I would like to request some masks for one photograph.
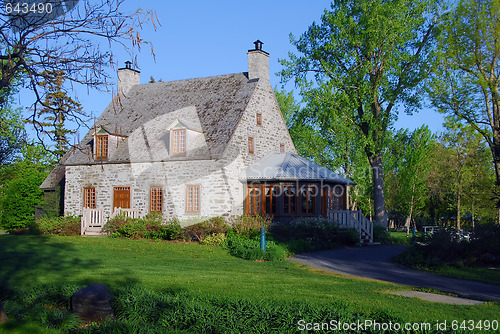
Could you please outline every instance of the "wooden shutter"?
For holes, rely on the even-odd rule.
[[[130,209],[130,187],[114,187],[114,208],[117,208]]]

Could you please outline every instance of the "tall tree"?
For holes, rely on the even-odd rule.
[[[44,106],[38,112],[37,119],[34,123],[35,127],[40,129],[44,133],[48,135],[51,140],[55,142],[56,146],[53,152],[59,159],[63,156],[69,148],[67,135],[77,132],[67,128],[66,120],[68,116],[71,117],[78,123],[86,116],[80,104],[74,100],[63,90],[64,76],[63,71],[49,75],[55,79],[52,81],[44,81],[39,84],[45,91],[45,95]]]
[[[338,172],[357,183],[355,187],[348,189],[349,193],[347,207],[352,210],[362,209],[366,214],[371,216],[372,210],[368,197],[372,188],[371,176],[365,172],[369,167],[366,157],[363,153],[357,134],[343,119],[336,119],[330,118],[321,120],[321,125],[316,117],[312,117],[318,108],[317,101],[309,100],[303,107],[295,99],[292,92],[275,89],[277,99],[284,117],[292,139],[299,154],[312,160],[321,165]]]
[[[461,0],[440,27],[442,31],[439,41],[439,48],[435,58],[435,70],[428,90],[430,98],[434,106],[441,112],[457,116],[459,120],[466,122],[482,135],[488,144],[492,155],[496,176],[496,185],[500,187],[500,95],[499,91],[500,79],[500,0]],[[500,208],[500,194],[496,193],[498,197],[497,204]]]
[[[128,49],[139,47],[145,43],[140,36],[138,30],[146,21],[152,21],[155,25],[156,15],[140,10],[133,13],[127,13],[122,10],[124,0],[67,1],[56,0],[46,1],[26,1],[30,10],[24,10],[23,3],[16,1],[4,1],[0,18],[0,91],[10,89],[17,83],[16,79],[21,78],[21,83],[35,93],[36,99],[31,117],[36,122],[37,109],[44,104],[43,94],[40,90],[39,82],[55,81],[54,75],[63,71],[71,84],[80,84],[92,88],[104,88],[109,76],[104,69],[114,63],[110,50],[112,46],[121,45]],[[0,97],[0,105],[6,102]]]
[[[488,176],[485,174],[483,165],[485,164],[483,138],[469,125],[463,124],[457,121],[456,117],[449,117],[444,125],[446,130],[442,136],[443,142],[450,151],[450,178],[448,179],[453,185],[456,200],[455,204],[456,216],[456,225],[457,229],[462,229],[462,219],[464,212],[464,203],[471,202],[470,212],[474,212],[474,199],[478,197],[477,186],[480,186],[479,178],[483,179]]]
[[[393,210],[397,211],[401,216],[406,218],[406,226],[409,227],[415,216],[421,213],[425,205],[425,201],[428,191],[426,181],[427,174],[430,168],[429,161],[429,155],[433,149],[434,139],[432,134],[427,126],[423,126],[410,133],[407,129],[398,131],[395,135],[393,140],[386,152],[384,166],[389,177],[389,193]]]
[[[282,72],[282,79],[287,80],[294,78],[297,85],[301,87],[303,94],[318,101],[323,98],[322,107],[314,117],[320,119],[334,118],[348,121],[356,133],[362,140],[363,148],[372,170],[374,207],[376,222],[387,227],[387,214],[384,201],[383,154],[387,130],[397,115],[398,105],[404,105],[409,112],[419,109],[421,96],[420,91],[422,81],[426,78],[430,67],[429,54],[435,35],[435,27],[438,16],[438,0],[367,0],[361,1],[348,0],[333,2],[330,11],[325,11],[319,24],[313,23],[305,33],[297,40],[291,35],[291,42],[302,55],[289,54],[290,59],[281,63],[286,67]]]

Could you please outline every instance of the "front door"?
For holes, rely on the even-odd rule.
[[[130,209],[130,187],[114,187],[114,208],[117,208]]]

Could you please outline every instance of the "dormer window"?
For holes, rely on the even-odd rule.
[[[172,133],[172,153],[175,154],[182,154],[186,153],[186,131],[187,130],[184,129],[180,130],[173,130]]]
[[[107,159],[108,157],[108,136],[106,135],[99,135],[97,136],[96,137],[96,159]]]

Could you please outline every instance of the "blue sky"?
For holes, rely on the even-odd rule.
[[[309,1],[301,0],[278,0],[228,1],[224,0],[208,1],[164,1],[143,1],[144,9],[155,10],[161,24],[155,32],[150,26],[141,31],[142,38],[152,42],[156,56],[155,61],[147,46],[136,53],[139,69],[141,73],[141,83],[148,83],[150,76],[166,81],[242,72],[247,70],[247,50],[253,48],[253,42],[258,39],[264,42],[263,49],[270,53],[271,85],[279,85],[280,79],[274,74],[282,69],[277,59],[286,59],[289,52],[295,51],[289,40],[290,32],[299,37],[313,21],[319,21],[324,10],[330,6],[330,1],[320,0]],[[408,128],[412,130],[426,123],[434,133],[442,130],[442,116],[433,110],[426,109],[412,116],[401,114],[395,128]],[[111,100],[111,92],[89,92],[85,89],[78,89],[75,93],[87,112],[98,117]],[[120,67],[131,58],[123,49],[117,47],[112,51]],[[124,9],[131,11],[139,9],[137,1],[126,0]],[[25,91],[18,100],[19,104],[26,106],[32,102],[31,98]],[[116,79],[115,69],[108,69],[110,74]],[[109,48],[106,43],[102,43],[102,48]],[[293,85],[288,85],[286,89],[293,89]],[[83,137],[85,130],[79,136]]]

